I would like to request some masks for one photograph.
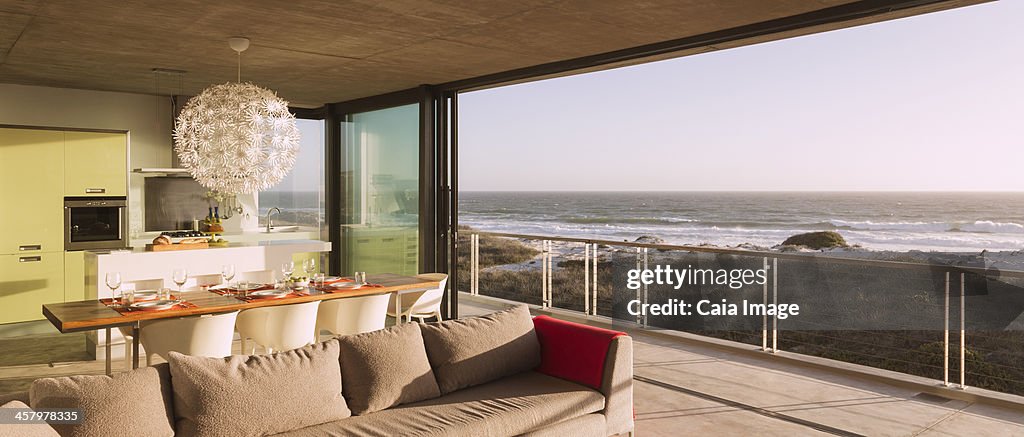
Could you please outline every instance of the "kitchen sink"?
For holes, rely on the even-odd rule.
[[[269,231],[265,228],[261,228],[261,232],[266,233],[280,233],[295,232],[299,230],[299,226],[275,226],[271,227]]]

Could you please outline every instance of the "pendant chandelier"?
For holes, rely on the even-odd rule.
[[[249,40],[244,38],[231,38],[228,43],[239,55],[238,82],[211,86],[189,100],[177,118],[174,135],[176,152],[182,164],[200,185],[215,192],[225,194],[248,194],[269,189],[281,181],[292,170],[299,147],[300,136],[294,116],[288,109],[288,102],[280,98],[272,91],[240,80],[240,53],[248,48]]]

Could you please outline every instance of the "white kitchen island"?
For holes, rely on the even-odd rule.
[[[237,275],[249,272],[269,270],[276,271],[279,278],[282,264],[293,259],[293,255],[299,253],[322,253],[331,251],[331,243],[317,240],[275,240],[250,243],[233,243],[226,247],[214,247],[202,249],[155,252],[149,252],[142,248],[121,251],[99,252],[86,252],[85,257],[85,294],[87,299],[108,298],[114,293],[105,285],[105,277],[108,272],[120,272],[124,286],[129,288],[134,281],[163,281],[164,286],[176,291],[177,287],[172,280],[172,270],[181,268],[188,269],[189,279],[184,288],[195,287],[197,277],[213,278],[220,275],[222,265],[233,264]],[[103,357],[104,335],[95,335],[95,343],[98,357]],[[123,339],[116,331],[111,342],[114,346],[123,343]],[[115,358],[123,356],[122,348],[114,347]],[[296,265],[297,272],[301,271],[301,265]],[[317,270],[323,270],[318,262]]]

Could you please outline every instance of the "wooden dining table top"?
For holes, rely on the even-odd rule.
[[[156,311],[140,311],[123,314],[97,300],[92,300],[47,304],[42,306],[43,315],[62,333],[68,333],[131,325],[140,321],[228,312],[260,307],[283,305],[307,302],[429,289],[439,287],[438,280],[417,276],[408,276],[384,273],[384,274],[367,275],[367,282],[380,285],[379,287],[364,287],[359,289],[335,292],[322,292],[311,288],[306,291],[311,294],[273,299],[257,299],[246,301],[227,295],[222,295],[208,291],[189,291],[175,294],[185,301],[191,303],[194,307]]]

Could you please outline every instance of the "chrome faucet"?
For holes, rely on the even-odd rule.
[[[270,233],[273,226],[273,223],[271,219],[271,214],[276,210],[279,214],[282,212],[280,208],[276,207],[274,207],[269,210],[266,218],[267,220],[267,224],[266,233]]]

